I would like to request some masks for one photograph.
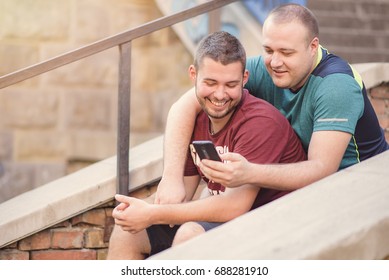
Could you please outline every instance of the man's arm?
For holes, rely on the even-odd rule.
[[[228,189],[224,194],[210,196],[206,198],[185,203],[173,204],[150,204],[141,200],[121,195],[114,196],[121,204],[130,205],[122,210],[115,208],[112,214],[115,219],[115,223],[122,227],[123,230],[135,233],[148,227],[154,224],[180,224],[191,221],[226,222],[249,211],[260,188],[250,185],[246,185],[238,188]]]
[[[305,186],[336,172],[337,171],[351,137],[349,133],[337,131],[319,131],[313,133],[308,151],[308,159],[305,161],[287,164],[259,164],[249,163],[243,156],[232,153],[221,155],[222,159],[230,162],[223,164],[212,161],[205,160],[201,162],[200,167],[206,177],[227,187],[235,187],[244,184],[252,184],[269,188],[283,190],[294,190]]]
[[[174,203],[185,201],[185,195],[183,177],[186,158],[190,140],[194,127],[196,117],[201,108],[195,96],[194,88],[192,88],[183,95],[179,100],[174,103],[169,111],[164,138],[164,160],[163,175],[158,187],[155,200],[155,204]]]

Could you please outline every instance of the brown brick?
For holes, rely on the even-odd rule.
[[[106,220],[104,230],[104,242],[108,243],[115,223],[114,220],[112,216],[112,211],[108,211],[109,213],[110,214],[106,216]]]
[[[114,208],[116,205],[115,200],[112,200],[104,204],[97,208]]]
[[[16,250],[12,249],[3,249],[5,250],[0,250],[0,260],[28,260],[29,258],[29,252]]]
[[[88,211],[73,218],[72,219],[71,221],[73,225],[76,225],[80,223],[84,223],[92,225],[102,226],[102,228],[105,224],[105,214],[106,216],[104,209],[93,209],[89,211]]]
[[[31,260],[96,260],[97,255],[96,251],[92,250],[51,250],[47,251],[35,251],[31,252]]]
[[[387,107],[387,105],[388,101],[383,99],[379,99],[373,98],[371,99],[370,100],[372,105],[377,115],[384,115],[386,111]]]
[[[84,229],[77,228],[73,229],[64,228],[62,229],[56,229],[52,230],[52,248],[70,249],[75,248],[82,248],[84,243],[83,241],[84,239]]]
[[[106,217],[108,218],[112,218],[112,214],[113,210],[114,207],[109,207],[104,209]]]
[[[382,128],[389,128],[389,115],[379,115],[378,118],[380,124]]]
[[[387,83],[387,85],[378,86],[370,90],[370,94],[373,98],[388,99],[389,99],[389,83]]]
[[[18,246],[19,250],[27,251],[32,250],[37,250],[46,249],[50,248],[51,244],[51,234],[50,230],[44,230],[28,237],[20,241]]]
[[[16,242],[12,243],[2,248],[7,249],[17,249],[18,243],[19,242]]]
[[[104,241],[104,229],[98,228],[89,228],[85,233],[85,248],[103,248],[107,247],[107,245]]]
[[[70,227],[71,225],[70,221],[68,220],[61,222],[51,227],[53,228],[57,228],[62,227],[60,228],[66,227]]]
[[[145,199],[150,198],[150,196],[156,192],[157,186],[158,185],[152,185],[150,186],[146,186],[130,193],[129,195],[132,197],[134,197],[140,199]]]
[[[108,249],[101,249],[97,250],[97,260],[105,260],[107,259]]]

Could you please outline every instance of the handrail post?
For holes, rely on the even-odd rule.
[[[216,31],[222,30],[221,29],[221,9],[219,8],[209,12],[208,15],[209,22],[208,23],[208,33],[210,34]]]
[[[118,128],[117,136],[118,134],[117,145],[117,178],[116,185],[117,193],[127,195],[129,188],[129,151],[130,115],[130,106],[131,84],[131,41],[126,43],[119,45],[119,49],[120,53],[119,58],[119,66],[118,109]]]

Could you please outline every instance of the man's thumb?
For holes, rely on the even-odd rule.
[[[236,153],[229,152],[229,153],[222,154],[221,157],[224,163],[225,161],[230,162],[235,161],[239,159],[239,155]]]
[[[115,198],[118,202],[130,204],[131,199],[130,198],[130,197],[124,195],[118,194],[117,195],[116,193]]]

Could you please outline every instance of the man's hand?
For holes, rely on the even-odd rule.
[[[117,194],[115,198],[120,204],[113,209],[112,215],[115,220],[115,223],[121,227],[123,231],[128,231],[134,234],[152,225],[150,214],[150,210],[154,206],[142,200],[131,197],[126,196]]]
[[[157,189],[154,202],[156,204],[170,204],[181,203],[185,201],[186,196],[186,192],[183,181],[178,179],[174,180],[169,180],[162,177]]]
[[[249,170],[250,164],[245,157],[237,153],[226,153],[221,155],[220,154],[223,163],[206,159],[202,160],[199,166],[205,177],[226,187],[235,187],[243,185],[249,183],[249,177],[250,179]]]

